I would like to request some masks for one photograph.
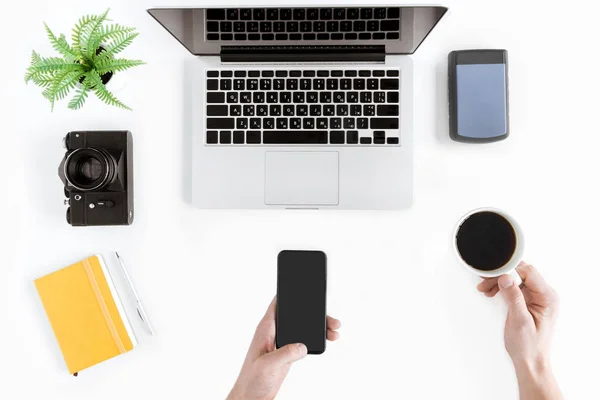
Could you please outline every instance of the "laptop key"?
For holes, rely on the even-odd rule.
[[[399,31],[400,27],[399,24],[399,20],[384,20],[386,21],[381,21],[380,30],[383,31]]]
[[[387,18],[390,19],[396,19],[400,17],[400,8],[396,8],[398,7],[394,8],[388,8],[387,11]]]
[[[233,26],[234,33],[235,32],[239,33],[241,32],[245,32],[246,30],[246,26],[245,22],[235,22]]]
[[[246,28],[247,32],[251,33],[255,33],[259,31],[259,23],[257,22],[247,22]]]
[[[223,21],[221,22],[220,23],[220,31],[223,32],[232,32],[232,23],[228,21]]]
[[[303,9],[297,8],[299,9],[294,9],[293,14],[293,19],[296,20],[304,20],[305,18],[305,9]]]
[[[225,103],[225,93],[221,92],[207,92],[207,103]]]
[[[273,118],[264,118],[263,121],[263,128],[266,129],[274,129],[275,127],[275,119]]]
[[[236,144],[244,144],[244,132],[242,131],[234,131],[233,134],[233,143]]]
[[[345,35],[345,39],[348,40],[356,40],[358,36],[356,33],[346,33]]]
[[[318,9],[313,8],[306,10],[306,19],[311,20],[318,20],[319,18],[319,13]]]
[[[317,118],[317,129],[328,129],[328,118]]]
[[[219,23],[215,21],[208,21],[206,25],[207,32],[219,32]]]
[[[386,35],[386,37],[388,40],[399,39],[399,32],[388,32]]]
[[[370,8],[362,8],[361,11],[361,18],[366,20],[368,19],[372,19],[373,17],[373,10]]]
[[[318,34],[317,35],[317,40],[328,40],[330,39],[330,35],[327,33],[320,33]]]
[[[267,9],[267,13],[266,13],[268,21],[269,20],[278,20],[279,16],[279,9],[277,8],[271,8]]]
[[[375,33],[373,33],[372,38],[376,40],[381,40],[385,39],[386,36],[385,33],[379,32]]]
[[[359,9],[357,8],[348,8],[347,10],[347,14],[346,18],[350,20],[358,19],[359,17]]]
[[[315,127],[315,119],[313,118],[304,118],[303,121],[303,128],[306,129],[314,129]]]
[[[228,116],[228,106],[226,105],[208,105],[207,108],[207,116]]]
[[[346,129],[355,129],[356,127],[356,122],[355,118],[344,118],[343,121],[343,128]]]
[[[294,109],[295,111],[295,107],[294,106],[290,104],[285,104],[287,105],[283,106],[283,115],[286,116],[294,116],[295,114]]]
[[[220,84],[220,90],[224,91],[227,90],[231,90],[232,86],[232,80],[230,79],[221,79]]]
[[[252,18],[252,10],[250,9],[241,9],[239,15],[240,20],[251,20]]]
[[[363,114],[366,116],[374,116],[375,114],[375,105],[367,104],[365,104],[363,110]]]
[[[227,103],[237,103],[238,101],[238,93],[236,92],[228,92],[226,97],[227,99]]]
[[[261,22],[260,25],[260,32],[267,33],[271,32],[272,30],[272,23],[268,21],[264,22]]]
[[[367,31],[370,32],[375,32],[379,31],[379,21],[375,20],[369,20],[367,24]]]
[[[265,9],[254,9],[253,12],[253,19],[256,20],[264,20],[265,18]]]
[[[233,34],[229,33],[223,33],[225,34],[221,34],[220,37],[221,40],[226,41],[233,40]]]
[[[242,109],[241,105],[237,105],[231,105],[229,111],[230,109],[230,116],[241,116],[242,112]]]
[[[388,137],[387,140],[387,144],[399,144],[399,138],[397,137]]]
[[[261,132],[259,131],[247,131],[246,136],[246,143],[249,144],[260,144],[261,142]]]
[[[290,128],[293,129],[301,129],[301,118],[290,118]]]
[[[342,127],[342,119],[338,117],[334,117],[336,118],[330,118],[330,129],[341,129]]]
[[[343,8],[337,8],[333,10],[333,15],[334,19],[339,20],[344,20],[346,17],[346,10]]]
[[[250,129],[261,129],[261,125],[262,119],[260,118],[250,118]]]
[[[287,129],[288,127],[288,119],[286,118],[277,118],[276,123],[277,130],[278,129]]]
[[[386,17],[386,8],[375,8],[374,11],[374,18],[377,19],[385,19]]]
[[[280,19],[283,20],[291,20],[292,18],[292,9],[281,9],[280,12]]]
[[[247,39],[247,35],[245,34],[239,34],[239,33],[234,35],[234,39],[239,41],[243,41]]]
[[[399,114],[399,106],[397,105],[378,105],[377,108],[377,115],[380,116],[398,116]]]
[[[207,118],[207,125],[206,125],[208,129],[233,129],[235,125],[235,123],[234,118]]]
[[[237,20],[238,18],[238,9],[228,9],[227,12],[227,19],[230,20]]]
[[[326,27],[327,25],[327,31],[330,32],[338,32],[339,28],[339,22],[337,21],[328,21]]]
[[[230,144],[231,142],[231,131],[220,131],[219,139],[220,144]]]
[[[216,131],[207,131],[206,134],[206,142],[209,144],[214,144],[218,143],[218,132]]]
[[[257,105],[256,110],[256,115],[259,116],[267,116],[268,114],[268,106],[264,104],[259,104],[261,105]]]
[[[360,144],[372,144],[372,139],[369,137],[364,137],[360,138]]]
[[[399,127],[399,123],[398,118],[371,118],[370,121],[370,128],[373,129],[398,129]]]
[[[345,131],[334,130],[330,132],[330,143],[333,144],[344,144],[345,142]]]
[[[224,9],[207,9],[206,12],[207,20],[221,20],[225,19],[226,15],[226,13]]]
[[[330,8],[321,8],[320,11],[320,19],[323,20],[327,20],[332,19],[332,9]]]
[[[255,105],[251,104],[247,104],[243,106],[243,115],[246,116],[254,116],[255,114]]]
[[[289,37],[290,41],[291,40],[297,41],[302,40],[302,35],[300,34],[290,34]]]
[[[381,89],[384,90],[398,90],[399,88],[399,79],[389,79],[385,78],[380,80]]]
[[[371,103],[372,99],[372,93],[370,92],[361,92],[360,95],[360,99],[361,103]]]
[[[326,27],[325,22],[323,21],[315,21],[313,24],[313,31],[316,32],[324,32]]]
[[[373,140],[374,144],[385,144],[385,131],[374,131],[373,134]]]
[[[260,34],[249,34],[248,36],[248,40],[253,41],[259,41],[260,39]]]
[[[395,91],[391,91],[387,93],[387,102],[390,103],[398,103],[399,101],[399,92]]]
[[[218,90],[219,87],[217,79],[208,79],[207,82],[207,90]]]
[[[359,139],[358,131],[352,130],[348,131],[347,130],[347,135],[346,140],[348,144],[358,144],[358,137]]]
[[[263,140],[265,144],[327,144],[327,137],[328,132],[325,130],[275,130],[271,131],[265,131]]]
[[[368,129],[368,118],[358,118],[357,121],[357,129]]]
[[[207,71],[207,77],[219,77],[219,71]]]
[[[362,40],[367,40],[371,39],[371,33],[365,32],[359,34],[359,39]]]

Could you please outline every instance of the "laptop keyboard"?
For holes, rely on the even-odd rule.
[[[400,36],[400,8],[396,7],[359,8],[281,8],[206,9],[206,40],[211,41],[284,41],[293,40],[312,41],[335,40],[398,40]]]
[[[281,69],[272,70],[206,70],[206,145],[378,145],[400,145],[400,73],[399,69],[307,70]]]

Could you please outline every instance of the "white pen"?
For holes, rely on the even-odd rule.
[[[139,317],[148,330],[151,335],[154,335],[150,322],[146,313],[142,305],[139,297],[135,289],[127,271],[123,262],[118,253],[115,251],[116,256],[119,261],[125,277],[132,293],[133,293],[136,303],[136,309]]]

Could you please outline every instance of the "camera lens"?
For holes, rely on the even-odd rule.
[[[66,178],[70,185],[81,191],[89,191],[98,190],[112,183],[116,175],[117,163],[115,159],[106,151],[102,149],[90,148],[82,148],[74,151],[68,155],[64,165],[64,173]]]

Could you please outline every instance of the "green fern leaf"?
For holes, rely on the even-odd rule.
[[[89,90],[85,85],[81,85],[77,90],[75,95],[68,104],[68,108],[73,110],[77,110],[81,108],[85,102],[87,98],[89,91]]]
[[[78,59],[72,48],[68,44],[64,35],[62,35],[58,38],[55,36],[46,23],[44,23],[45,28],[49,39],[54,49],[64,56],[66,59],[73,60]]]
[[[81,39],[88,30],[90,26],[93,22],[97,20],[98,16],[96,15],[87,15],[80,18],[76,24],[72,31],[72,38],[73,46],[72,44],[73,49],[76,54],[80,54],[82,50],[81,47],[81,43],[82,43]]]
[[[40,74],[37,68],[36,69],[36,65],[41,59],[41,58],[37,52],[33,51],[32,50],[31,63],[26,72],[25,77],[25,83],[28,83],[34,77],[39,75]]]
[[[63,99],[67,95],[69,91],[75,87],[80,77],[84,75],[82,71],[63,71],[53,76],[53,83],[43,91],[42,95],[50,101],[52,110],[54,106],[55,101]]]
[[[33,83],[40,87],[44,88],[48,87],[54,83],[55,79],[53,75],[45,74],[47,75],[41,75],[32,77],[31,79]]]
[[[134,38],[140,34],[138,33],[134,33],[135,28],[126,27],[116,24],[114,24],[109,26],[100,28],[100,33],[94,45],[98,48],[101,44],[105,49],[94,58],[101,58],[99,59],[109,58],[113,55],[123,51],[126,47],[130,45]]]
[[[86,75],[87,86],[91,88],[99,99],[105,103],[110,105],[129,110],[132,108],[130,108],[118,100],[106,87],[102,82],[100,75],[94,70],[87,72]]]
[[[84,56],[89,60],[92,60],[95,56],[96,51],[99,46],[99,42],[98,38],[100,35],[100,29],[103,23],[106,19],[108,13],[110,9],[107,9],[103,14],[99,16],[96,20],[89,25],[89,29],[85,31],[81,41],[85,43],[85,48],[83,52]]]
[[[116,59],[106,59],[96,63],[95,68],[99,75],[102,75],[109,72],[117,72],[126,70],[133,67],[145,64],[143,61],[138,60]]]
[[[51,57],[49,58],[41,58],[33,65],[30,68],[32,72],[48,72],[61,71],[68,70],[73,71],[77,69],[84,69],[80,64],[73,63],[61,58],[55,57]]]

